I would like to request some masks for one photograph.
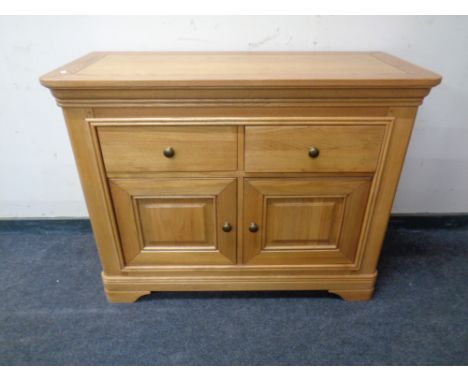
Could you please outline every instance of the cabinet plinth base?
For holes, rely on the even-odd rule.
[[[104,289],[106,296],[107,299],[109,303],[131,303],[135,302],[141,297],[145,295],[147,295],[151,293],[151,291],[110,291],[106,289]]]
[[[366,301],[370,300],[373,294],[374,290],[375,289],[368,289],[364,290],[329,290],[329,292],[335,294],[339,296],[344,300],[347,301]]]
[[[127,303],[134,302],[139,298],[154,291],[236,291],[287,291],[295,290],[300,291],[315,290],[322,291],[327,290],[331,293],[338,295],[346,301],[360,301],[369,300],[372,296],[377,273],[369,274],[339,275],[286,275],[282,274],[274,275],[259,275],[255,276],[242,274],[230,275],[208,276],[202,272],[193,271],[183,276],[146,276],[114,275],[110,276],[102,274],[104,288],[108,301],[112,303]]]

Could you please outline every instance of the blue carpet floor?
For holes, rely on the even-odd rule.
[[[0,221],[0,365],[317,365],[468,365],[468,225],[443,227],[435,229],[406,227],[400,224],[390,224],[379,266],[380,275],[374,299],[368,302],[345,302],[332,295],[311,292],[265,293],[154,293],[131,305],[108,305],[101,288],[100,269],[95,246],[88,221]]]

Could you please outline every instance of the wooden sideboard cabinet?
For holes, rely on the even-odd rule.
[[[376,268],[394,196],[418,107],[431,88],[440,82],[440,76],[392,56],[378,52],[212,53],[101,52],[90,54],[43,76],[40,82],[49,88],[63,110],[76,160],[103,269],[102,279],[109,302],[131,302],[153,291],[266,290],[326,290],[348,300],[368,300],[372,295],[377,273]]]

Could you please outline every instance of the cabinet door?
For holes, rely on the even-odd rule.
[[[146,265],[203,265],[232,264],[236,262],[236,181],[232,179],[110,179],[110,185],[125,263],[131,266]]]
[[[244,245],[243,262],[251,264],[276,264],[280,265],[309,264],[351,264],[354,260],[369,193],[370,179],[365,177],[353,178],[338,178],[319,177],[306,179],[246,179],[244,201],[245,205],[244,218]]]

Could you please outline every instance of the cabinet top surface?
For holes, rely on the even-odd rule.
[[[373,52],[215,52],[94,52],[57,69],[41,77],[41,83],[50,88],[115,88],[130,87],[134,88],[207,86],[214,87],[238,86],[247,87],[299,86],[316,87],[429,87],[440,83],[441,77],[437,74],[385,53]]]

